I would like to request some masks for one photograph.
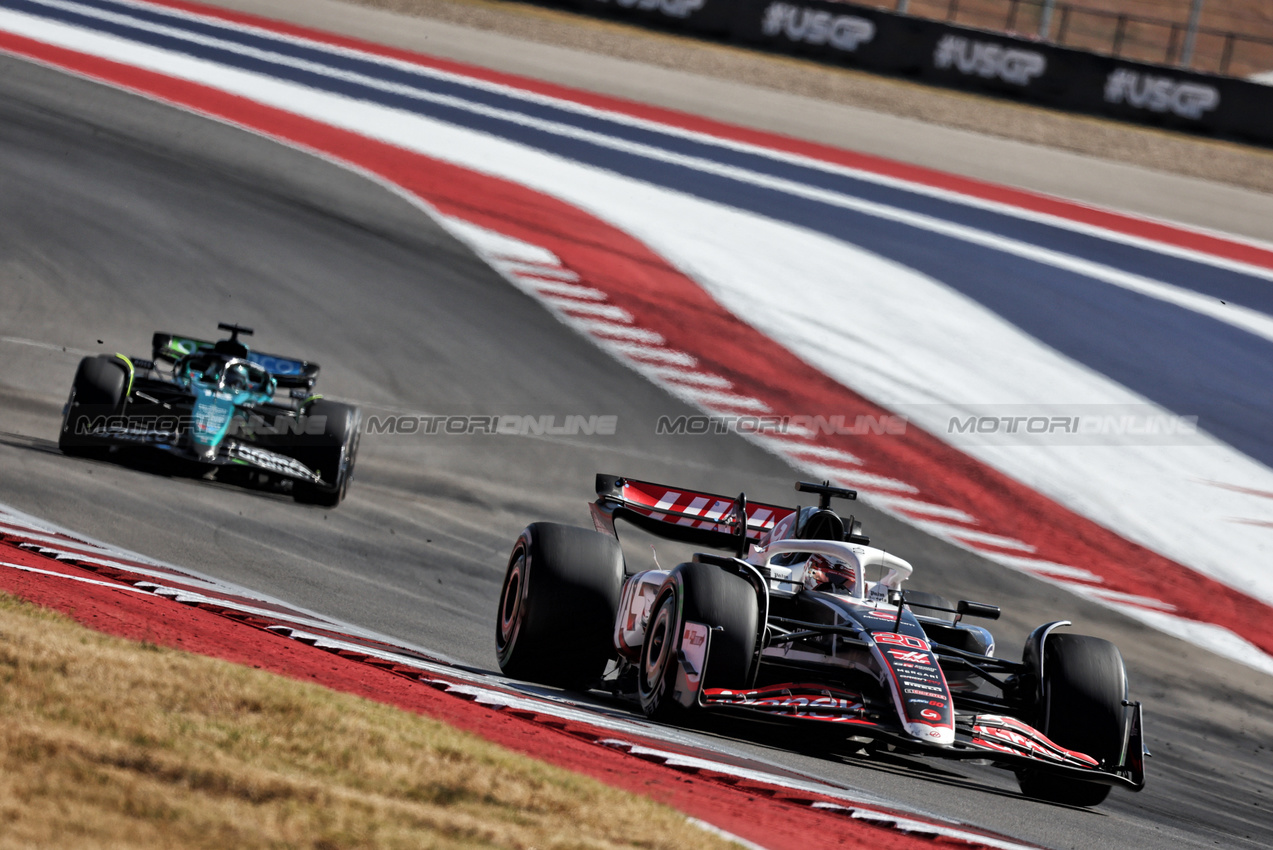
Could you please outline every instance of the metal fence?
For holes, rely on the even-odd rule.
[[[1185,63],[1188,22],[1128,14],[1071,3],[1043,0],[868,0],[862,4],[904,12],[905,14],[1024,37],[1126,59],[1184,67]],[[1273,38],[1199,26],[1195,31],[1193,49],[1188,66],[1191,70],[1242,77],[1273,70]]]

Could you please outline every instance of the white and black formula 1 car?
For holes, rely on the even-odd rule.
[[[841,735],[864,746],[957,759],[986,761],[1014,771],[1025,795],[1083,807],[1101,803],[1114,785],[1140,791],[1145,782],[1141,704],[1130,700],[1121,652],[1107,640],[1056,631],[1071,624],[1063,619],[1041,625],[1027,637],[1020,662],[997,658],[992,633],[963,618],[997,619],[998,607],[972,602],[951,603],[935,594],[901,588],[912,572],[911,564],[870,544],[859,523],[830,510],[832,497],[854,499],[857,493],[823,484],[798,483],[797,490],[818,496],[818,507],[783,507],[599,474],[591,510],[595,530],[545,523],[530,524],[513,545],[497,611],[497,655],[502,672],[511,677],[567,688],[605,688],[636,699],[648,717],[665,721],[690,720],[693,713],[728,712],[807,722],[811,735]],[[732,554],[698,553],[686,564],[628,574],[615,528],[620,519],[658,536]]]
[[[358,407],[325,399],[314,391],[319,368],[316,363],[253,351],[238,337],[252,335],[252,329],[230,324],[219,324],[231,337],[215,342],[163,333],[153,334],[151,360],[117,354],[83,358],[74,377],[59,436],[59,448],[68,455],[107,458],[113,450],[150,449],[172,463],[192,464],[199,470],[241,470],[269,483],[288,482],[296,501],[334,508],[344,497],[353,474],[362,418]]]

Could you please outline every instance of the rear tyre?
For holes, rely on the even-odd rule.
[[[552,523],[534,523],[525,529],[513,547],[501,592],[496,621],[496,651],[501,670],[506,676],[564,688],[585,689],[599,679],[613,654],[613,636],[624,576],[624,557],[616,538],[591,530]]]
[[[656,598],[642,647],[638,672],[638,693],[643,710],[651,718],[668,721],[677,719],[685,709],[673,696],[678,665],[677,658],[686,621],[700,622],[712,628],[703,687],[745,689],[751,686],[750,675],[756,646],[759,610],[755,589],[746,580],[707,563],[692,562],[679,565],[671,573]]]
[[[59,448],[65,454],[82,457],[104,457],[109,451],[110,447],[83,434],[84,427],[100,418],[114,416],[122,413],[128,382],[127,366],[116,357],[95,356],[82,358],[74,377],[59,436]]]
[[[297,503],[336,507],[344,498],[353,475],[360,437],[361,413],[356,406],[319,399],[306,410],[307,417],[325,416],[324,430],[321,436],[310,437],[317,444],[297,447],[288,453],[294,458],[321,475],[324,483],[316,484],[298,481],[294,484],[293,495]]]
[[[1050,636],[1045,644],[1043,696],[1036,726],[1057,745],[1097,758],[1105,769],[1117,766],[1125,735],[1125,709],[1123,704],[1128,692],[1124,663],[1118,648],[1108,641],[1088,636],[1063,634]],[[1085,807],[1098,805],[1108,796],[1111,786],[1051,775],[1043,771],[1026,769],[1018,772],[1019,785],[1025,795],[1052,802]]]

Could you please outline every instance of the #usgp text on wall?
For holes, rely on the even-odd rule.
[[[1189,72],[1176,68],[1122,60],[1030,40],[927,20],[845,3],[822,0],[555,0],[555,4],[594,14],[622,16],[825,62],[913,77],[944,86],[986,92],[1065,109],[1201,133],[1231,136],[1264,144],[1273,144],[1273,88],[1239,79]]]

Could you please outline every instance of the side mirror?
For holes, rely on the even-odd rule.
[[[999,606],[962,600],[957,603],[957,613],[961,616],[969,616],[992,620],[996,620],[1000,618],[1001,611]]]

